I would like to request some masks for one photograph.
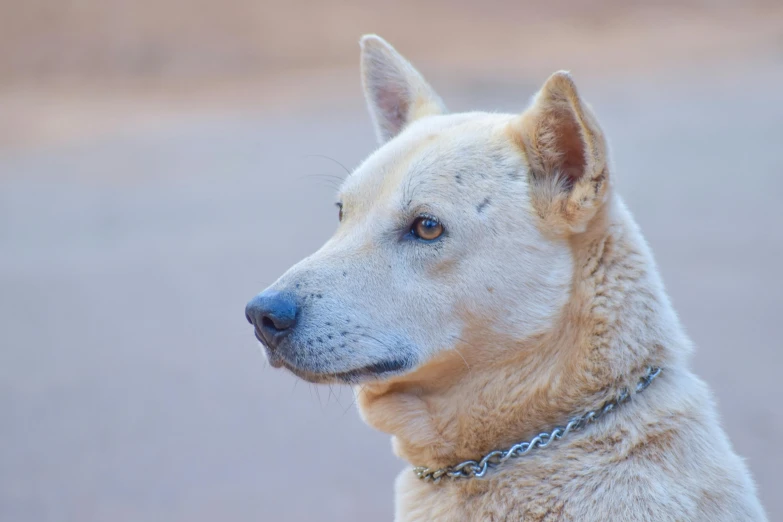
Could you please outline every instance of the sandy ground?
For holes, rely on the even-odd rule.
[[[342,175],[339,166],[310,154],[327,154],[352,168],[375,146],[354,71],[344,87],[307,102],[262,109],[202,111],[74,141],[0,150],[0,520],[9,522],[78,521],[348,521],[392,519],[392,480],[403,465],[392,456],[388,439],[360,423],[348,389],[314,387],[267,367],[242,313],[246,301],[299,259],[319,246],[336,226],[331,187],[318,174]],[[783,175],[783,68],[775,57],[722,70],[693,67],[681,74],[586,77],[579,81],[585,96],[593,103],[613,143],[617,184],[651,244],[676,307],[698,348],[692,364],[714,389],[726,427],[738,452],[748,459],[771,520],[783,520],[783,500],[779,494],[783,416],[778,397],[783,348],[780,332],[783,253]],[[532,77],[454,82],[443,93],[453,108],[519,109],[543,77]],[[303,78],[298,89],[319,88],[318,80]]]

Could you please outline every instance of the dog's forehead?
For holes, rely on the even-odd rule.
[[[382,146],[374,153],[347,178],[341,190],[341,196],[345,204],[357,207],[382,199],[389,199],[409,193],[417,187],[428,193],[427,187],[433,188],[470,183],[471,175],[482,175],[495,165],[502,163],[508,155],[508,140],[503,139],[502,125],[509,120],[507,115],[478,113],[461,114],[431,117],[415,122],[397,137]]]

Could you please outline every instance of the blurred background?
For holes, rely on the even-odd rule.
[[[383,35],[418,66],[454,110],[473,108],[519,112],[551,71],[570,68],[612,141],[617,185],[651,243],[673,301],[697,348],[693,364],[715,391],[723,421],[738,452],[748,460],[771,520],[783,520],[780,480],[783,413],[780,402],[783,231],[783,3],[771,1],[583,2],[568,0],[397,1],[141,0],[0,0],[0,521],[327,521],[392,520],[392,480],[404,464],[393,458],[388,438],[360,422],[349,389],[314,387],[267,366],[242,313],[246,301],[328,238],[337,221],[330,176],[342,176],[376,146],[359,85],[357,38],[370,31]]]

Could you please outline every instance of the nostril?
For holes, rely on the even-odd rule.
[[[272,319],[270,317],[264,316],[262,320],[262,327],[274,330],[279,330]]]
[[[298,308],[295,300],[292,295],[271,291],[265,291],[251,300],[246,307],[246,316],[256,328],[256,332],[264,337],[268,344],[276,343],[283,335],[291,332],[296,323],[298,312]]]

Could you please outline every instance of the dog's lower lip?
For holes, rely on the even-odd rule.
[[[279,368],[283,366],[283,361],[272,351],[259,333],[256,328],[254,332],[256,338],[262,346],[265,352],[268,361],[270,365],[274,368]]]
[[[411,367],[410,361],[406,359],[390,359],[375,363],[356,369],[339,372],[318,372],[303,370],[285,361],[281,361],[281,365],[285,367],[297,376],[309,382],[317,383],[335,381],[335,380],[346,383],[355,383],[364,378],[378,377],[384,374],[396,373]]]
[[[396,372],[405,369],[409,366],[409,361],[405,359],[389,359],[391,360],[386,360],[366,366],[358,371],[364,371],[377,374]]]

